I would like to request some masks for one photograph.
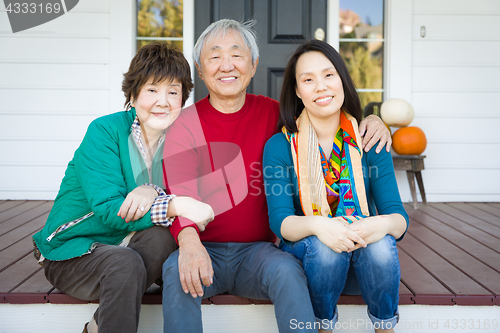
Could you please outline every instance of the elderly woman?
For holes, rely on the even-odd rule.
[[[242,23],[231,20],[223,19],[212,24],[201,34],[194,48],[194,56],[198,73],[208,89],[209,95],[184,111],[166,133],[165,156],[177,155],[177,164],[166,164],[166,177],[172,193],[192,197],[212,205],[217,215],[201,234],[195,224],[181,217],[169,227],[180,248],[166,260],[163,270],[164,287],[163,294],[164,332],[202,332],[201,299],[225,292],[249,298],[272,300],[280,332],[293,332],[310,331],[315,322],[304,273],[299,261],[289,254],[278,249],[274,243],[275,237],[269,228],[266,202],[262,173],[262,156],[265,143],[276,132],[279,113],[278,102],[267,97],[247,94],[246,89],[255,73],[259,58],[252,22]],[[241,174],[234,169],[236,161],[220,166],[222,152],[218,150],[220,143],[231,143],[242,156]],[[375,133],[377,128],[388,138],[384,125],[379,121],[371,124],[371,130]],[[213,181],[218,175],[225,186],[214,186]],[[224,202],[229,202],[229,209],[215,208]]]
[[[319,41],[311,41],[300,46],[292,56],[285,70],[280,103],[280,121],[283,133],[275,134],[267,143],[264,152],[264,178],[268,189],[285,189],[279,192],[272,190],[266,192],[267,196],[271,230],[281,239],[280,248],[293,255],[302,262],[307,279],[311,299],[321,332],[333,330],[337,321],[338,315],[336,304],[341,293],[362,295],[368,306],[368,313],[376,332],[391,332],[398,321],[398,300],[400,272],[396,241],[402,239],[408,225],[408,216],[403,207],[399,194],[390,153],[362,153],[357,128],[362,113],[359,98],[347,69],[341,57],[329,44]]]
[[[128,72],[124,74],[123,87],[128,111],[119,112],[98,118],[91,123],[81,144],[68,166],[53,207],[44,228],[34,235],[35,255],[44,268],[46,278],[58,289],[81,300],[99,300],[99,307],[90,322],[85,325],[84,332],[137,332],[142,295],[148,287],[161,277],[161,266],[166,259],[177,247],[168,228],[175,216],[185,216],[200,224],[201,229],[213,214],[209,206],[192,199],[168,195],[163,191],[162,170],[162,154],[164,142],[164,131],[178,115],[193,86],[189,66],[181,52],[164,43],[153,43],[140,49],[131,62]]]

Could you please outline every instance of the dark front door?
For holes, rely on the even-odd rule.
[[[299,44],[316,37],[322,39],[321,35],[326,41],[327,0],[195,0],[195,39],[197,39],[209,24],[223,18],[228,18],[241,21],[252,18],[257,20],[256,30],[258,38],[257,42],[260,50],[260,59],[256,73],[248,88],[249,93],[264,95],[279,100],[283,73],[288,59],[295,50]],[[205,97],[209,93],[202,82],[196,74],[195,85],[195,100],[197,101]]]

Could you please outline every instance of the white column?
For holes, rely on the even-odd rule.
[[[386,42],[385,63],[386,68],[384,85],[386,89],[385,99],[392,98],[401,98],[411,103],[412,67],[412,10],[413,0],[386,0],[386,8],[385,19],[386,25],[385,38]]]
[[[191,68],[191,72],[193,83],[196,74],[196,70],[194,64],[193,56],[192,55],[195,42],[195,31],[194,14],[195,16],[194,7],[194,0],[184,0],[183,5],[183,52]],[[194,103],[194,90],[193,90],[185,105],[187,106]]]
[[[327,43],[331,44],[339,52],[339,0],[329,0],[327,3]]]
[[[136,44],[135,40],[136,34],[136,1],[132,0],[110,0],[110,37],[109,41],[110,53],[110,80],[109,85],[110,113],[122,110],[125,100],[121,87],[123,75],[128,69],[131,60],[136,52]]]

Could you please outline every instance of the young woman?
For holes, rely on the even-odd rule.
[[[315,40],[300,46],[292,56],[286,67],[280,101],[280,122],[283,132],[273,136],[267,143],[264,152],[263,166],[271,229],[281,240],[280,247],[293,255],[302,262],[308,281],[309,291],[320,332],[333,330],[338,317],[336,304],[341,293],[362,295],[368,307],[368,314],[376,331],[386,330],[391,331],[398,321],[398,298],[400,271],[396,245],[396,240],[401,240],[408,226],[408,217],[402,205],[395,178],[391,155],[385,151],[378,153],[372,150],[363,154],[358,128],[362,112],[358,95],[342,58],[329,44]]]
[[[165,43],[154,43],[141,48],[133,59],[128,72],[124,74],[122,89],[126,98],[127,111],[119,112],[98,118],[91,123],[81,144],[68,166],[53,207],[44,228],[33,236],[35,248],[35,256],[43,266],[46,278],[58,289],[74,297],[85,300],[99,300],[99,306],[90,322],[86,324],[83,332],[137,332],[142,295],[148,287],[161,277],[162,264],[177,246],[168,228],[175,216],[181,216],[191,219],[201,230],[214,216],[210,206],[190,198],[166,194],[163,189],[162,161],[165,129],[174,121],[188,97],[193,86],[189,66],[182,53]]]

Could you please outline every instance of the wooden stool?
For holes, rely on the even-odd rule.
[[[427,202],[422,178],[421,171],[425,169],[424,164],[424,158],[427,156],[421,155],[397,155],[393,156],[394,170],[406,170],[413,201],[413,205],[414,209],[418,209],[416,188],[415,185],[415,177],[417,180],[418,186],[422,197],[423,203],[427,206]]]

